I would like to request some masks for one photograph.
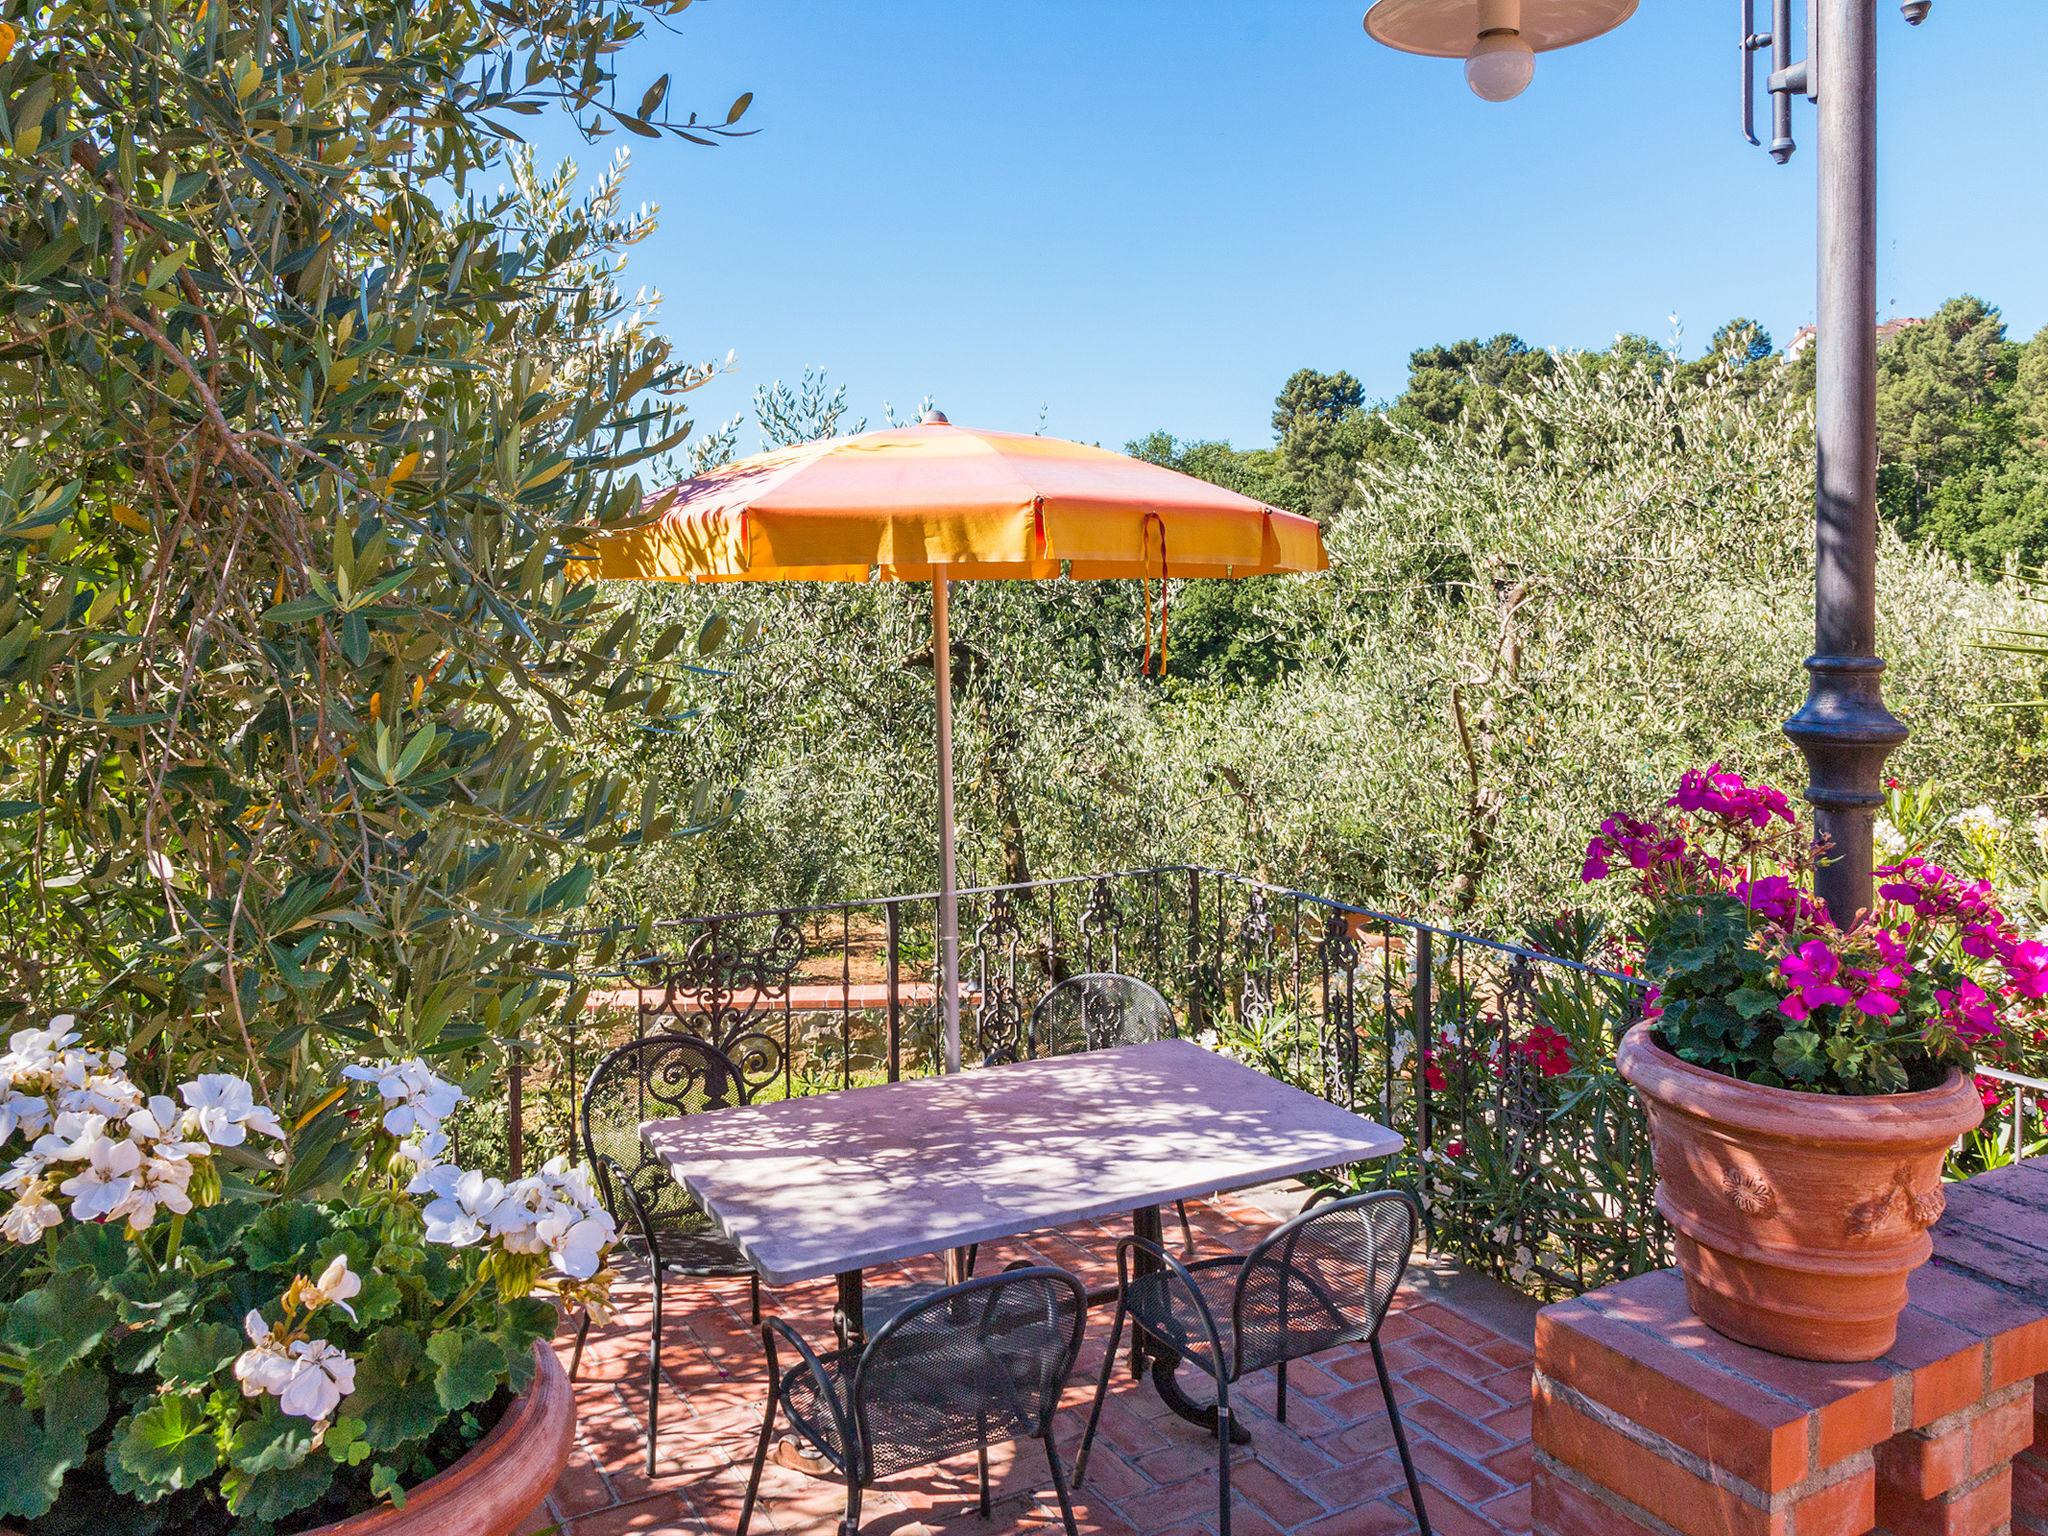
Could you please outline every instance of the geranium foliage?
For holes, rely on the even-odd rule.
[[[527,1382],[562,1307],[603,1309],[616,1230],[586,1171],[557,1163],[509,1184],[440,1160],[449,1143],[441,1124],[462,1093],[414,1059],[352,1070],[349,1111],[365,1128],[366,1156],[335,1200],[262,1199],[286,1132],[241,1079],[206,1073],[162,1095],[143,1091],[120,1051],[87,1048],[64,1017],[11,1034],[0,1065],[0,1518],[29,1521],[33,1535],[108,1530],[204,1536],[307,1528],[397,1498],[459,1456]]]
[[[2008,921],[1989,880],[1964,878],[1919,855],[1879,869],[1875,904],[1846,929],[1837,926],[1810,887],[1814,859],[1825,856],[1797,826],[1787,795],[1716,766],[1687,774],[1662,810],[1650,819],[1610,816],[1588,845],[1582,876],[1588,883],[1629,875],[1642,899],[1638,934],[1644,974],[1654,982],[1658,1033],[1667,1047],[1689,1063],[1766,1086],[1862,1096],[1927,1088],[1980,1057],[2003,1066],[2033,1043],[2048,994],[2048,943],[2024,936]]]

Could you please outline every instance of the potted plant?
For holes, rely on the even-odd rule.
[[[204,1073],[160,1095],[138,1086],[119,1051],[88,1049],[63,1018],[13,1035],[0,1066],[0,1310],[0,1519],[25,1536],[92,1531],[233,1536],[320,1530],[333,1536],[509,1536],[543,1499],[569,1455],[574,1405],[550,1347],[560,1305],[603,1307],[614,1231],[583,1171],[558,1165],[508,1183],[446,1163],[443,1121],[462,1094],[416,1059],[353,1067],[292,1136],[243,1079]]]
[[[2048,991],[2048,946],[2014,933],[1985,882],[1964,880],[1917,856],[1878,870],[1878,904],[1844,931],[1811,892],[1812,846],[1797,828],[1786,795],[1716,767],[1691,774],[1652,820],[1610,816],[1587,848],[1585,881],[1632,875],[1640,900],[1640,967],[1654,985],[1645,1019],[1623,1038],[1618,1064],[1648,1112],[1658,1174],[1658,1206],[1671,1226],[1692,1309],[1717,1332],[1780,1354],[1835,1362],[1875,1358],[1891,1348],[1910,1273],[1932,1254],[1928,1230],[1943,1212],[1942,1165],[1949,1148],[1979,1124],[1984,1105],[1968,1070],[1977,1054],[1997,1050]]]

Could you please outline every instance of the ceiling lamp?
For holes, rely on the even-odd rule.
[[[1520,95],[1534,74],[1534,54],[1567,46],[1601,35],[1628,19],[1637,10],[1638,0],[1377,0],[1364,17],[1365,30],[1377,41],[1400,50],[1428,56],[1465,59],[1467,84],[1483,99],[1499,103]]]

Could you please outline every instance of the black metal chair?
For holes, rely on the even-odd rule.
[[[864,1346],[818,1354],[784,1321],[772,1318],[762,1329],[772,1386],[735,1536],[746,1536],[779,1407],[800,1436],[844,1478],[847,1498],[839,1536],[858,1536],[862,1490],[880,1477],[927,1465],[974,1448],[978,1453],[981,1513],[990,1508],[988,1448],[991,1439],[1036,1439],[1044,1448],[1068,1536],[1078,1536],[1070,1497],[1053,1434],[1053,1416],[1081,1345],[1087,1298],[1080,1280],[1062,1269],[1019,1262],[999,1273],[948,1286],[889,1318]],[[791,1346],[799,1358],[785,1369],[779,1363],[778,1336]]]
[[[627,1244],[637,1243],[647,1254],[652,1280],[652,1313],[648,1381],[648,1471],[654,1473],[665,1275],[691,1278],[748,1277],[752,1320],[760,1324],[760,1279],[730,1240],[720,1233],[660,1160],[646,1146],[638,1131],[643,1121],[745,1104],[751,1092],[736,1062],[717,1047],[689,1035],[663,1033],[636,1039],[608,1053],[592,1071],[580,1108],[582,1141],[601,1198]],[[580,1323],[568,1375],[575,1380],[590,1322],[588,1311]]]
[[[1051,988],[1034,1007],[1029,1025],[1032,1053],[1057,1056],[1176,1038],[1172,1007],[1158,990],[1138,978],[1112,972],[1073,975]],[[1185,1201],[1175,1202],[1187,1252],[1192,1255],[1195,1245]]]
[[[1230,1532],[1230,1384],[1271,1365],[1278,1369],[1278,1417],[1286,1421],[1286,1363],[1344,1343],[1368,1341],[1422,1536],[1432,1530],[1378,1335],[1383,1318],[1401,1282],[1420,1223],[1419,1206],[1405,1191],[1380,1191],[1338,1199],[1326,1190],[1241,1258],[1232,1254],[1184,1265],[1154,1244],[1129,1236],[1118,1245],[1119,1300],[1108,1351],[1076,1462],[1074,1485],[1080,1487],[1114,1367],[1126,1315],[1153,1351],[1200,1366],[1214,1381],[1218,1447],[1219,1528],[1222,1536]],[[1147,1262],[1133,1274],[1134,1256]]]

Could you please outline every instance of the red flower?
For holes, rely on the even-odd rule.
[[[1573,1064],[1567,1038],[1548,1024],[1538,1024],[1512,1048],[1546,1077],[1555,1077],[1570,1071]]]
[[[1444,1150],[1446,1156],[1453,1158],[1463,1157],[1465,1150],[1465,1146],[1462,1140],[1454,1139],[1445,1145]]]

